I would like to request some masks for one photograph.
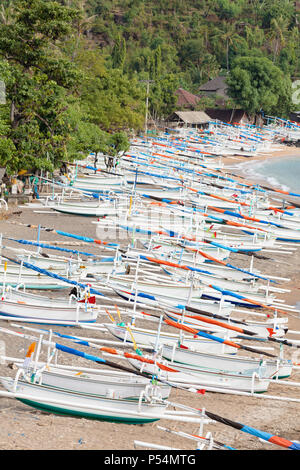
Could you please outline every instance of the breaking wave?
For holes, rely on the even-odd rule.
[[[259,182],[263,184],[263,181],[274,187],[285,191],[300,192],[300,154],[299,157],[289,157],[273,158],[261,161],[254,160],[245,162],[235,165],[234,168],[240,170],[245,176],[251,180]]]

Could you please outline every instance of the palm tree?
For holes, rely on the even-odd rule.
[[[211,30],[210,26],[207,24],[202,24],[200,28],[200,33],[202,37],[203,35],[204,43],[207,51],[209,44],[209,34]]]
[[[222,29],[218,30],[216,34],[215,35],[215,39],[216,39],[225,43],[226,51],[226,63],[227,71],[229,71],[229,49],[235,42],[239,42],[241,39],[236,30],[236,25],[232,23],[223,22],[223,24]]]
[[[81,10],[82,14],[81,18],[79,18],[77,26],[78,34],[78,39],[80,39],[81,35],[85,32],[89,32],[91,28],[91,23],[92,25],[93,21],[97,16],[98,15],[93,15],[89,17],[87,17],[86,12],[86,0],[79,0],[77,8]]]
[[[73,45],[72,60],[74,60],[77,55],[80,48],[81,39],[84,33],[89,33],[92,24],[97,15],[92,15],[94,16],[87,17],[86,10],[86,0],[67,0],[67,6],[70,7],[77,8],[80,13],[77,18],[76,25],[76,30],[75,37],[73,41]]]
[[[269,37],[271,41],[272,41],[274,45],[273,56],[273,62],[275,62],[278,54],[280,51],[284,46],[286,42],[286,35],[288,31],[289,21],[289,20],[281,16],[277,19],[273,18],[272,19],[270,23],[270,28]]]
[[[215,56],[209,53],[205,53],[203,57],[202,63],[201,66],[201,79],[202,79],[204,75],[208,80],[214,78],[218,75],[220,67],[217,61]]]
[[[246,25],[245,30],[247,43],[249,47],[250,48],[257,47],[261,47],[264,41],[265,37],[264,30],[260,28],[257,24],[254,28],[248,25]]]
[[[7,5],[8,6],[4,6],[4,4],[1,5],[0,12],[0,23],[5,24],[3,25],[8,25],[12,23],[13,11],[13,2],[8,0]]]

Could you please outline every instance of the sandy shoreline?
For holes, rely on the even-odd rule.
[[[272,158],[287,157],[300,156],[300,148],[291,146],[283,145],[278,145],[278,150],[271,150],[264,153],[260,153],[251,157],[246,157],[239,155],[237,155],[222,157],[222,161],[226,167],[234,163],[250,161],[262,161],[267,160]]]
[[[191,441],[157,430],[157,424],[174,429],[196,434],[200,431],[198,425],[194,424],[171,422],[164,420],[152,424],[140,425],[131,425],[103,422],[44,413],[14,400],[4,398],[0,399],[0,449],[52,450],[56,449],[75,450],[125,450],[134,449],[133,440],[161,443],[168,446],[191,451],[195,449],[195,444]],[[298,403],[279,401],[258,397],[246,397],[207,392],[203,395],[197,395],[184,391],[172,390],[170,399],[176,402],[199,408],[201,407],[230,419],[291,440],[300,440],[300,408]],[[21,208],[22,213],[10,219],[0,221],[0,233],[10,236],[32,240],[36,239],[37,231],[20,225],[10,224],[11,219],[25,224],[38,224],[86,236],[95,237],[95,227],[88,218],[58,214],[54,212],[42,214],[30,209]],[[282,285],[292,291],[279,297],[294,305],[300,299],[299,280],[299,270],[300,256],[298,248],[292,255],[271,255],[269,260],[255,261],[254,265],[265,273],[276,272],[278,275],[291,278],[290,282]],[[215,439],[241,450],[278,450],[282,448],[264,443],[255,438],[229,427],[217,423],[204,426],[204,433],[211,431]],[[7,337],[0,333],[0,340],[6,340],[6,355],[24,357],[29,342],[18,338],[13,341],[7,341]],[[267,393],[278,396],[299,397],[298,388],[271,384]],[[95,367],[83,359],[61,354],[61,361],[69,364]],[[87,330],[79,330],[69,327],[58,327],[54,330],[68,334],[80,334],[90,338],[94,333]],[[249,258],[234,254],[230,259],[242,267],[249,265]],[[289,318],[290,329],[300,330],[300,318],[292,314]],[[0,375],[14,376],[16,372],[4,364],[0,365]],[[42,232],[42,241],[53,241],[59,238],[51,232]],[[300,363],[300,356],[286,348],[284,355]],[[89,245],[88,252],[104,253],[103,248]],[[299,370],[292,375],[291,381],[299,381]],[[0,320],[0,326],[9,327],[8,323]],[[58,295],[69,294],[70,287]],[[279,351],[278,345],[271,343],[275,351]],[[98,322],[109,321],[101,316]],[[76,249],[76,245],[70,242],[69,247]],[[101,337],[114,339],[107,334]],[[156,328],[150,322],[148,328]]]

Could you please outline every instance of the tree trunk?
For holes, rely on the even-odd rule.
[[[226,53],[227,67],[227,71],[229,71],[229,42],[227,39]]]
[[[11,102],[10,113],[10,121],[12,124],[13,125],[15,117],[15,108],[14,101]]]

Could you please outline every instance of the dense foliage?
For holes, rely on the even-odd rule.
[[[276,65],[288,67],[291,74],[296,76],[299,72],[299,20],[295,2],[288,0],[126,0],[89,0],[81,1],[61,0],[65,4],[80,4],[91,18],[86,34],[88,38],[93,38],[102,51],[110,55],[122,38],[124,42],[123,50],[127,57],[123,61],[124,70],[129,73],[150,71],[158,46],[161,54],[159,74],[174,73],[180,74],[182,80],[197,91],[199,84],[216,75],[221,70],[226,71],[236,56],[257,54],[270,58]]]
[[[150,113],[153,118],[164,118],[175,109],[176,103],[174,92],[178,86],[198,95],[200,85],[220,75],[226,76],[232,84],[236,78],[236,59],[245,58],[240,64],[246,64],[246,58],[258,59],[252,63],[259,64],[259,58],[265,58],[266,71],[270,76],[271,89],[275,92],[277,84],[271,82],[278,79],[280,72],[274,73],[274,65],[284,74],[285,92],[280,91],[280,108],[267,106],[265,112],[272,111],[279,115],[287,115],[292,105],[288,92],[290,84],[285,82],[300,76],[299,3],[287,0],[101,0],[60,0],[65,5],[77,5],[84,12],[86,19],[85,37],[96,46],[105,60],[106,67],[121,70],[128,78],[149,79],[153,82],[150,87]],[[251,114],[269,103],[269,98],[256,105],[238,96],[236,88],[229,91],[230,95],[235,98],[235,106],[242,106]],[[203,96],[199,104],[199,109],[204,109],[208,98]],[[262,95],[258,82],[258,89],[251,85],[257,98]],[[217,96],[211,106],[218,103]],[[229,99],[228,106],[232,106],[233,102]],[[235,75],[231,76],[234,67]],[[247,66],[243,72],[247,73]]]
[[[233,68],[228,79],[229,91],[235,102],[250,113],[255,114],[262,110],[269,115],[279,114],[283,115],[287,115],[291,107],[292,85],[290,79],[276,66],[268,59],[262,57],[240,57],[235,60]]]
[[[60,162],[84,156],[90,151],[100,151],[113,155],[117,152],[128,148],[128,140],[121,131],[133,122],[133,127],[141,126],[142,116],[135,112],[136,105],[142,107],[139,92],[134,93],[133,86],[125,76],[115,73],[113,77],[104,70],[102,74],[97,68],[98,54],[100,65],[102,61],[99,53],[89,57],[89,52],[85,53],[85,61],[81,57],[81,41],[76,27],[83,18],[82,13],[78,9],[61,5],[57,2],[40,0],[16,0],[9,10],[2,10],[2,23],[0,27],[0,76],[6,87],[6,103],[0,106],[0,163],[11,173],[24,169],[33,171],[40,170],[52,171],[61,166]],[[117,132],[112,135],[107,133],[107,129]]]
[[[7,165],[11,173],[23,168],[52,170],[64,160],[75,159],[89,151],[100,151],[112,155],[127,148],[129,143],[124,136],[144,129],[146,95],[149,88],[149,111],[152,119],[166,118],[176,107],[175,91],[179,86],[198,95],[200,85],[219,75],[224,75],[229,83],[230,106],[242,107],[253,114],[261,110],[279,115],[287,115],[291,109],[291,81],[299,77],[299,13],[296,2],[287,0],[61,0],[2,0],[0,6],[0,79],[6,83],[6,104],[0,104],[0,164]],[[208,99],[204,97],[198,108],[205,108]]]

